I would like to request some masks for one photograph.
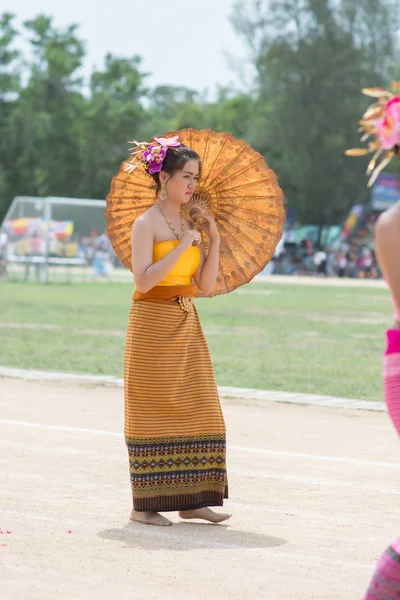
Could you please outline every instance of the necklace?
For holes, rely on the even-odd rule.
[[[166,216],[159,205],[158,203],[157,205],[158,207],[165,220],[174,234],[177,239],[180,240],[184,231],[185,231],[185,226],[183,217],[181,214],[181,231],[182,233],[180,234],[177,232],[169,218],[167,217]]]

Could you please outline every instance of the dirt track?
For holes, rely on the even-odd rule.
[[[193,523],[180,523],[176,514],[174,527],[164,529],[128,523],[130,500],[126,451],[122,435],[122,389],[84,384],[28,381],[0,378],[1,477],[0,596],[4,600],[79,600],[83,599],[214,600],[236,599],[299,600],[356,600],[362,597],[379,555],[397,534],[397,508],[400,492],[400,469],[398,441],[386,414],[345,410],[245,401],[223,401],[228,430],[228,462],[231,499],[227,503],[234,515],[228,527]]]

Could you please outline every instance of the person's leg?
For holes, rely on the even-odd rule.
[[[395,329],[387,330],[387,350],[384,359],[384,383],[385,399],[389,415],[398,434],[400,435],[400,330]]]
[[[366,594],[363,600],[377,600],[381,599],[390,600],[395,600],[400,598],[400,539],[397,539],[385,552],[380,559]],[[395,329],[387,330],[387,348],[384,360],[384,379],[385,399],[389,415],[398,434],[400,435],[400,330]]]
[[[372,579],[363,600],[398,600],[400,596],[400,539],[396,539],[383,554],[380,559]]]

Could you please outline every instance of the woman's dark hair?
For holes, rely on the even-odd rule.
[[[166,156],[163,162],[162,170],[171,175],[182,170],[187,162],[191,160],[196,160],[199,164],[199,172],[201,169],[201,161],[199,156],[196,151],[189,147],[182,144],[180,146],[174,147],[169,147],[167,150]],[[160,173],[156,171],[152,176],[156,184],[156,194],[157,196],[161,188],[161,185],[159,177]]]

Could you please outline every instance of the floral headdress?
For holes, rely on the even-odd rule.
[[[137,167],[139,162],[141,161],[146,171],[151,175],[162,170],[163,162],[166,156],[168,148],[173,147],[177,147],[181,145],[178,135],[170,138],[154,138],[155,142],[142,142],[130,141],[135,146],[129,149],[134,151],[130,158],[125,164],[125,170],[130,174]]]
[[[365,131],[360,141],[365,141],[372,136],[374,139],[369,142],[368,148],[360,148],[350,149],[346,151],[346,155],[351,156],[362,156],[374,152],[374,155],[369,163],[366,174],[371,176],[368,182],[368,186],[371,187],[380,173],[389,163],[394,156],[399,153],[400,145],[400,82],[392,82],[391,87],[393,93],[382,88],[366,88],[361,91],[366,95],[378,99],[366,111],[359,123],[361,127],[359,131]],[[378,159],[384,151],[383,159],[378,166],[376,164]]]

